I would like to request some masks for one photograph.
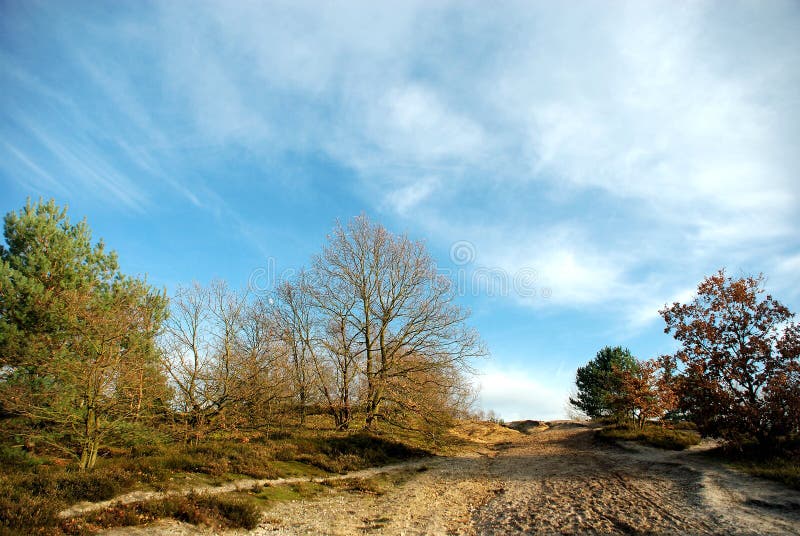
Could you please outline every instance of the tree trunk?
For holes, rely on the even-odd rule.
[[[300,409],[299,407],[300,424],[301,426],[305,424],[306,416],[306,397],[307,399],[306,389],[303,387],[301,387],[299,394]]]
[[[84,423],[84,431],[85,435],[82,446],[80,460],[80,470],[85,471],[93,468],[95,464],[99,445],[99,435],[97,415],[94,409],[90,407],[87,411]]]

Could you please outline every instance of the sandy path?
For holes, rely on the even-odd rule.
[[[594,444],[591,430],[566,424],[488,445],[479,452],[425,461],[427,469],[382,496],[334,492],[314,500],[278,503],[266,513],[263,523],[251,535],[331,534],[335,535],[392,534],[800,534],[800,494],[779,485],[734,472],[685,453],[673,453],[639,447],[629,450]],[[169,522],[155,527],[114,531],[114,534],[197,534],[209,531]]]
[[[266,522],[252,534],[362,534],[369,532],[392,534],[638,534],[800,534],[800,495],[779,485],[735,473],[687,455],[643,448],[633,452],[594,444],[591,430],[565,425],[492,445],[482,454],[441,459],[429,465],[431,469],[382,497],[338,495],[307,503],[284,503],[269,511]]]

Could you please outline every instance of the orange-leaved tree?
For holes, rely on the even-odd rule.
[[[674,357],[683,364],[683,369],[676,379],[676,387],[679,394],[679,408],[695,422],[703,433],[717,435],[735,442],[755,440],[763,444],[773,443],[780,437],[798,433],[798,420],[800,416],[798,356],[800,332],[789,309],[768,295],[764,295],[764,275],[734,279],[721,270],[699,284],[696,297],[688,304],[676,303],[659,311],[667,324],[664,332],[671,333],[682,345]]]
[[[612,402],[617,408],[619,413],[623,413],[632,417],[641,429],[647,420],[663,418],[666,413],[674,409],[676,400],[675,394],[670,380],[672,368],[668,359],[662,358],[657,358],[639,362],[635,367],[625,369],[614,366],[613,373],[618,378],[619,389]]]

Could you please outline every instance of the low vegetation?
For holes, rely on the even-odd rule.
[[[310,499],[328,490],[325,485],[311,481],[280,485],[271,486],[265,486],[251,490],[250,495],[259,501],[267,502],[286,501]]]
[[[608,441],[636,441],[654,447],[671,450],[683,450],[693,445],[699,444],[701,437],[697,431],[689,429],[682,429],[654,424],[646,424],[642,427],[627,424],[618,424],[604,427],[596,432],[597,439]]]
[[[218,439],[194,446],[178,442],[147,449],[111,450],[103,452],[92,472],[78,471],[76,465],[61,465],[59,458],[32,455],[24,450],[6,445],[0,449],[4,471],[0,478],[0,532],[26,534],[37,531],[44,533],[89,533],[98,528],[146,523],[163,516],[221,527],[247,527],[251,507],[259,509],[269,501],[308,497],[326,488],[320,484],[305,483],[263,488],[258,493],[240,497],[248,506],[226,500],[230,498],[190,497],[186,499],[171,498],[162,505],[146,502],[114,507],[76,520],[58,519],[58,513],[75,502],[107,500],[127,491],[180,489],[205,484],[216,484],[244,477],[263,479],[304,476],[318,477],[387,464],[431,454],[418,445],[423,443],[423,437],[417,437],[417,444],[396,441],[373,433],[350,433],[319,429],[315,430],[300,429],[276,439],[255,437],[246,442]]]
[[[780,482],[793,489],[800,490],[800,438],[790,438],[786,437],[779,445],[768,450],[753,442],[747,444],[734,446],[730,445],[724,445],[707,453],[709,457],[755,476]]]
[[[381,472],[371,477],[358,477],[324,480],[323,484],[334,489],[343,490],[354,493],[361,493],[375,495],[382,495],[397,486],[407,481],[415,475],[428,469],[425,465],[419,468],[399,470],[388,472]]]
[[[96,513],[63,521],[58,528],[63,534],[74,535],[91,534],[99,530],[116,527],[142,525],[161,519],[170,518],[189,523],[217,528],[236,528],[253,529],[260,523],[261,511],[254,503],[234,494],[226,495],[190,495],[173,496],[162,499],[113,506]]]
[[[741,460],[733,462],[734,467],[742,470],[751,475],[781,482],[786,485],[794,489],[800,490],[800,459],[796,456],[791,458],[785,457],[773,457],[766,459],[757,459]]]

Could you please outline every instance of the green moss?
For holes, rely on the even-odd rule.
[[[268,501],[292,501],[312,498],[326,490],[325,486],[319,483],[308,481],[310,482],[301,482],[285,485],[269,486],[265,487],[260,491],[251,495],[259,500]]]
[[[270,463],[278,475],[283,478],[308,476],[311,477],[321,477],[327,475],[328,473],[316,466],[301,462],[292,460],[290,461],[275,461]]]

